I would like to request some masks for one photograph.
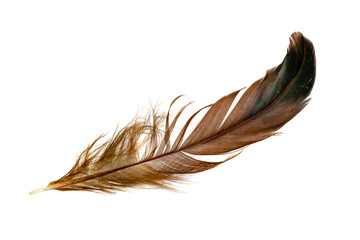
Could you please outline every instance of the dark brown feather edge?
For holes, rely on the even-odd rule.
[[[269,105],[252,114],[254,102],[260,99],[265,87],[261,85],[277,77],[284,62],[277,67],[267,71],[265,77],[259,80],[247,89],[230,114],[225,118],[233,101],[239,92],[238,90],[220,99],[214,104],[204,107],[209,109],[205,115],[189,136],[184,140],[185,133],[193,119],[202,109],[192,115],[183,127],[173,144],[170,143],[170,137],[177,122],[187,105],[180,109],[171,122],[169,121],[170,111],[166,114],[158,114],[153,108],[146,118],[136,118],[129,124],[121,130],[115,132],[111,139],[100,145],[97,144],[104,135],[98,138],[81,153],[72,169],[64,176],[58,180],[50,183],[45,190],[54,189],[63,191],[78,190],[111,193],[115,191],[139,187],[151,187],[173,189],[172,183],[184,181],[184,174],[201,172],[212,168],[238,155],[243,147],[268,138],[305,107],[308,101],[306,99],[310,92],[301,97],[281,103],[277,103],[288,88],[287,88]],[[304,52],[302,66],[305,60],[306,46],[312,46],[311,42],[299,33],[294,33],[291,38],[287,56],[294,52]],[[197,155],[214,155],[232,153],[225,161],[215,162],[200,161],[192,156]],[[139,156],[140,150],[145,148],[144,154]],[[315,66],[315,56],[313,56],[314,68]],[[178,98],[171,103],[170,108],[173,104]],[[299,67],[298,72],[304,67]],[[164,124],[164,130],[160,129]],[[296,73],[294,78],[300,74]]]

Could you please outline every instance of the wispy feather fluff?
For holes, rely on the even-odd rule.
[[[58,180],[51,182],[47,187],[33,192],[52,189],[64,191],[71,190],[82,190],[100,192],[112,192],[129,188],[147,186],[161,188],[171,188],[171,183],[183,180],[185,175],[204,171],[212,168],[236,156],[243,147],[270,137],[304,108],[308,102],[307,98],[311,92],[315,79],[315,55],[312,43],[299,32],[292,34],[286,57],[280,65],[267,71],[265,76],[251,85],[243,94],[229,114],[229,110],[240,90],[223,97],[215,103],[197,111],[186,122],[177,136],[173,136],[173,131],[178,120],[187,106],[182,107],[170,121],[170,111],[166,114],[159,114],[152,110],[146,119],[136,118],[124,128],[115,132],[111,139],[102,144],[98,144],[103,135],[97,139],[81,153],[72,169],[64,176]],[[216,162],[210,162],[197,159],[197,155],[220,155],[230,154],[224,161]],[[185,138],[189,126],[195,116],[201,111],[208,109],[206,113],[191,133]],[[171,143],[170,138],[176,139]],[[176,98],[171,105],[178,99]]]

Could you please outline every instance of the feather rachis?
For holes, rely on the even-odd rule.
[[[105,136],[100,136],[81,153],[72,169],[60,179],[52,182],[42,190],[56,189],[65,191],[72,190],[80,190],[100,192],[112,192],[129,188],[150,186],[151,187],[173,189],[172,183],[183,181],[186,174],[201,172],[212,168],[238,155],[245,146],[268,138],[300,112],[306,106],[315,78],[315,55],[312,43],[300,33],[294,33],[290,39],[290,44],[283,62],[278,66],[267,71],[265,77],[257,81],[246,90],[230,112],[230,108],[240,91],[236,91],[222,98],[215,103],[205,107],[194,113],[186,122],[172,144],[169,138],[174,135],[173,131],[177,122],[188,105],[183,106],[170,122],[170,115],[171,107],[179,97],[173,100],[167,114],[159,114],[153,107],[146,118],[135,118],[131,123],[121,130],[115,132],[111,139],[102,144],[97,143]],[[197,155],[217,155],[229,153],[233,154],[223,161],[217,162],[210,162],[197,159]],[[185,139],[185,134],[196,115],[204,109],[208,109],[204,116]]]

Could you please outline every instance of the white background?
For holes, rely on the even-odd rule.
[[[1,170],[0,239],[278,239],[360,239],[360,210],[359,103],[359,56],[360,52],[359,9],[354,2],[344,1],[237,1],[12,1],[0,2],[0,151]],[[29,196],[28,192],[59,178],[71,168],[77,155],[101,133],[114,131],[116,125],[123,126],[138,112],[144,111],[150,106],[149,102],[161,104],[160,110],[165,111],[173,98],[180,94],[187,95],[183,102],[195,100],[195,109],[202,107],[237,89],[247,86],[264,75],[266,70],[279,64],[285,56],[290,34],[299,30],[314,43],[317,56],[317,77],[309,106],[282,129],[283,134],[250,146],[237,158],[212,170],[193,176],[191,184],[179,185],[180,193],[158,190],[136,190],[110,195],[79,192],[65,192],[51,191]]]

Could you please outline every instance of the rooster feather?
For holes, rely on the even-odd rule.
[[[186,175],[201,172],[215,167],[224,162],[237,156],[244,147],[272,136],[279,129],[301,111],[308,103],[308,97],[314,85],[316,68],[314,47],[312,43],[300,33],[296,32],[291,35],[289,48],[283,62],[278,66],[267,71],[265,76],[251,85],[243,94],[236,104],[234,101],[240,90],[234,92],[220,99],[215,103],[201,109],[192,115],[185,123],[178,134],[175,137],[173,131],[178,120],[187,106],[182,107],[170,122],[170,108],[178,98],[173,101],[167,114],[159,114],[153,110],[144,118],[136,118],[121,130],[115,132],[113,136],[103,144],[98,143],[104,136],[98,138],[81,153],[72,169],[60,179],[50,183],[44,188],[36,190],[30,193],[53,189],[62,191],[79,190],[110,193],[120,190],[140,187],[173,188],[172,183],[182,181]],[[206,113],[193,130],[185,138],[189,125],[197,114],[206,109]],[[221,155],[228,154],[225,160],[217,162],[199,160],[199,155]],[[169,138],[175,139],[172,143]]]

